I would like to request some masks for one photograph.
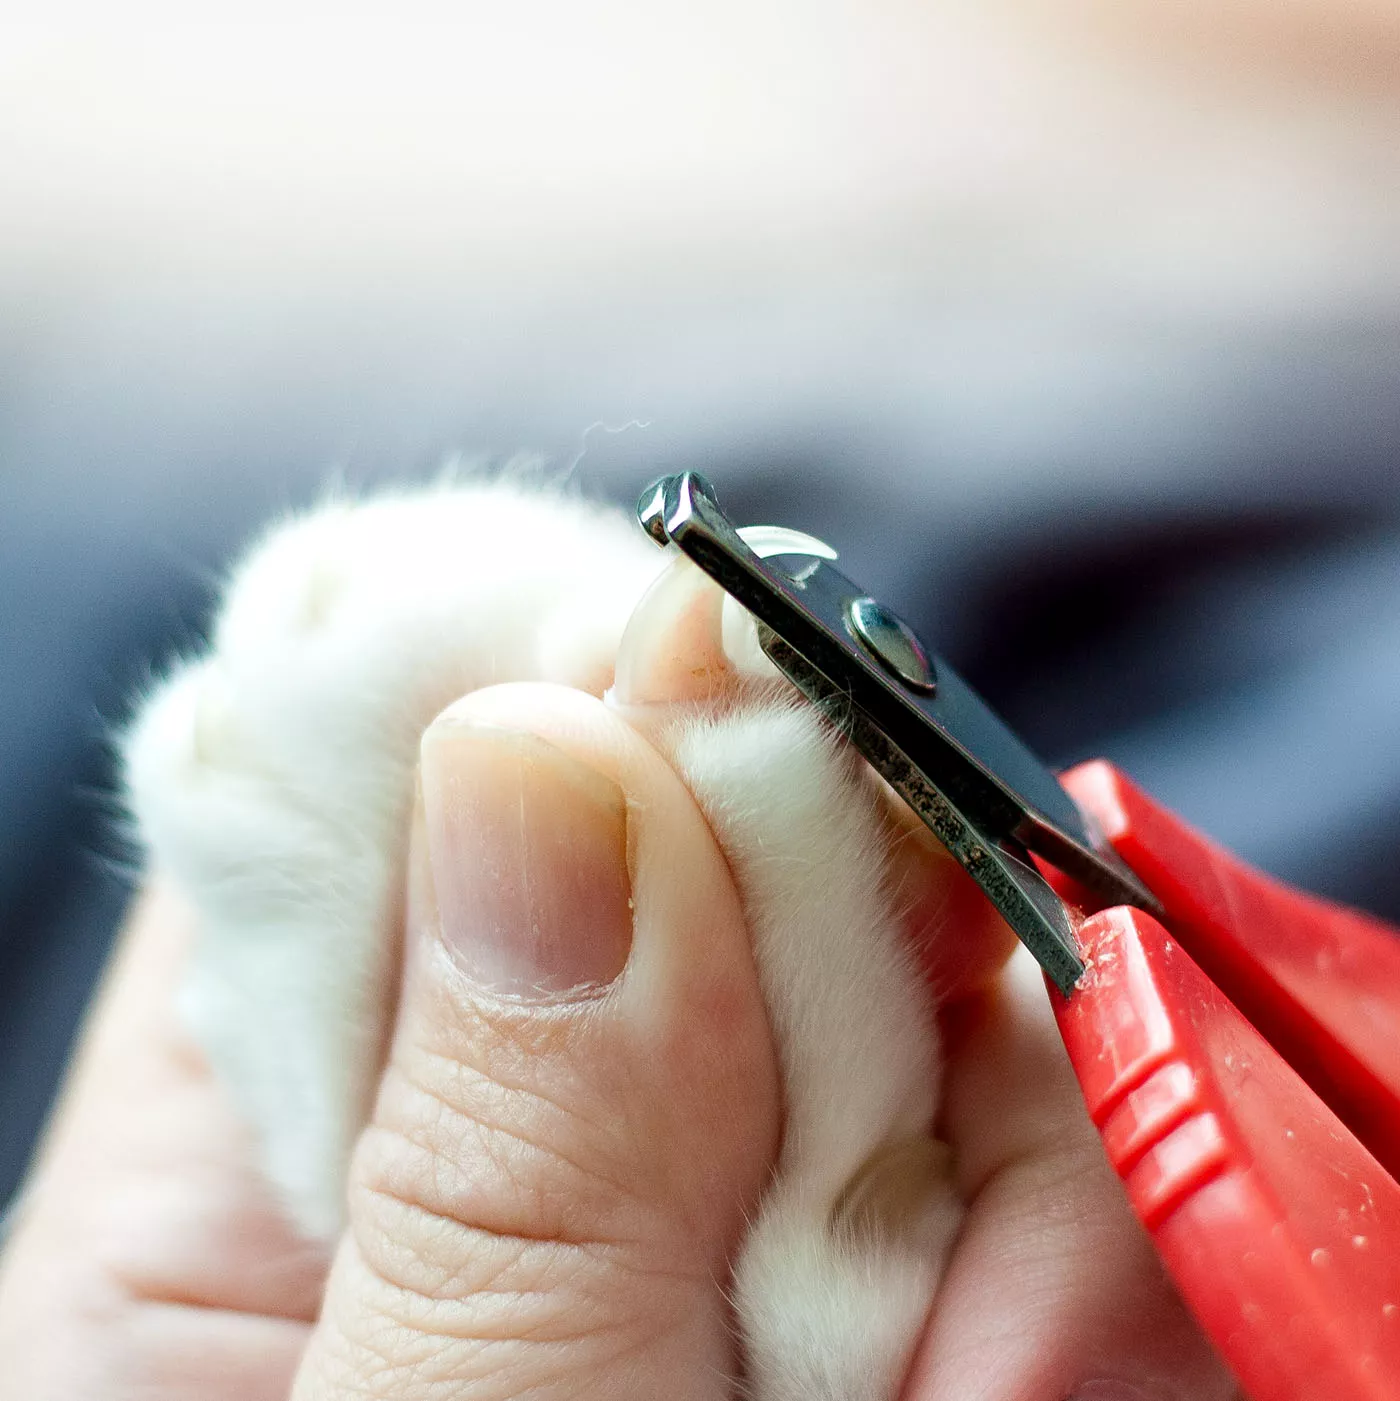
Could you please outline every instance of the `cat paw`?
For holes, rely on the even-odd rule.
[[[663,560],[624,516],[500,484],[463,486],[326,507],[273,529],[234,574],[207,653],[178,667],[146,702],[124,745],[129,792],[155,867],[180,886],[199,912],[199,932],[182,1009],[197,1039],[254,1130],[268,1176],[303,1232],[324,1239],[340,1228],[346,1161],[367,1110],[385,1030],[400,907],[402,853],[419,739],[432,717],[462,694],[496,682],[545,679],[599,692],[610,684],[625,623]],[[892,910],[876,793],[826,727],[750,657],[758,676],[739,706],[692,704],[654,735],[692,787],[732,865],[744,897],[782,1068],[787,1122],[774,1180],[736,1263],[734,1294],[755,1401],[884,1401],[895,1394],[961,1212],[930,1130],[941,1068],[935,1024]],[[667,631],[669,665],[649,670],[653,716],[672,715],[675,685],[709,697],[724,686],[735,620],[680,579],[657,592],[696,626]]]
[[[200,933],[185,990],[183,1015],[256,1133],[268,1174],[301,1230],[325,1238],[340,1226],[345,1160],[366,1110],[382,1039],[399,909],[402,846],[420,733],[440,710],[465,692],[502,680],[554,680],[597,691],[607,685],[625,618],[660,563],[653,549],[620,514],[502,482],[448,487],[323,507],[270,530],[233,574],[206,654],[179,665],[145,702],[123,745],[127,791],[153,866],[180,886],[199,912]]]
[[[943,1065],[933,1010],[894,913],[877,793],[810,707],[769,697],[723,716],[684,725],[669,746],[732,864],[752,927],[759,975],[775,1036],[785,1095],[784,1139],[773,1182],[735,1264],[734,1296],[745,1343],[750,1393],[758,1401],[889,1401],[897,1394],[962,1217],[945,1147],[931,1137]]]

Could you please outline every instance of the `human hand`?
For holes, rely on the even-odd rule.
[[[735,1362],[723,1292],[726,1271],[772,1162],[780,1127],[777,1079],[738,894],[726,863],[688,792],[656,750],[599,702],[554,688],[514,687],[473,696],[429,732],[410,868],[404,980],[386,1069],[352,1175],[348,1230],[332,1260],[296,1240],[257,1174],[239,1122],[173,1014],[173,993],[193,928],[176,895],[159,891],[139,908],[94,1018],[0,1278],[0,1350],[13,1396],[321,1397],[726,1396]],[[942,1134],[952,1146],[968,1212],[907,1386],[909,1400],[1061,1401],[1067,1395],[1213,1401],[1234,1389],[1176,1299],[1102,1157],[1034,975],[1019,959],[984,987],[956,986],[958,976],[995,966],[1005,947],[960,871],[914,831],[901,843],[913,935],[930,949],[929,974],[947,995],[948,1060]],[[523,1000],[508,986],[521,979],[557,989],[546,1000]],[[606,987],[630,957],[629,977]]]

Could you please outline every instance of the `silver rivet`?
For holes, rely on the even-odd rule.
[[[848,616],[854,635],[884,667],[911,689],[932,694],[936,687],[935,669],[915,634],[898,616],[870,596],[854,600],[848,607]]]

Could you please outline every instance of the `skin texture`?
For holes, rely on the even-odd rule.
[[[632,969],[617,986],[532,1006],[484,995],[445,946],[419,815],[410,844],[403,985],[377,1103],[351,1169],[350,1226],[332,1261],[298,1243],[258,1179],[236,1117],[174,1016],[173,996],[194,930],[177,896],[158,888],[138,905],[98,1003],[0,1271],[0,1397],[81,1398],[471,1398],[653,1395],[727,1397],[735,1361],[721,1283],[776,1150],[781,1117],[773,1059],[737,895],[723,857],[681,781],[641,733],[664,720],[656,694],[627,719],[592,698],[551,686],[516,686],[479,693],[465,705],[473,719],[537,736],[617,783],[628,797],[629,872],[637,910]],[[942,1125],[969,1210],[905,1391],[909,1401],[1057,1401],[1080,1390],[1103,1401],[1224,1401],[1235,1389],[1182,1309],[1125,1205],[1085,1115],[1033,970],[1019,957],[1001,968],[1009,943],[963,875],[891,807],[891,825],[914,938],[942,995],[948,1057]],[[640,693],[658,620],[630,632],[630,672]],[[739,683],[721,670],[705,679],[712,700]]]
[[[20,1200],[14,1235],[0,1269],[0,1353],[7,1359],[0,1393],[7,1397],[188,1396],[218,1401],[283,1395],[316,1313],[327,1259],[298,1242],[251,1166],[251,1146],[222,1092],[176,1018],[173,999],[193,932],[187,910],[173,892],[157,888],[137,903],[107,974],[28,1189]]]

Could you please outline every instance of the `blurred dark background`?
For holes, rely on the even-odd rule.
[[[432,474],[448,458],[544,453],[582,490],[628,503],[661,470],[703,468],[738,519],[779,521],[824,535],[1055,763],[1106,753],[1197,824],[1260,865],[1303,885],[1400,920],[1400,78],[1400,18],[1392,5],[1174,7],[1170,34],[1148,8],[1045,4],[682,7],[466,6],[455,20],[247,16],[223,27],[124,12],[121,22],[15,27],[0,42],[0,1202],[18,1180],[135,874],[110,765],[110,737],[154,668],[202,636],[225,564],[261,523],[339,481],[360,488]]]

